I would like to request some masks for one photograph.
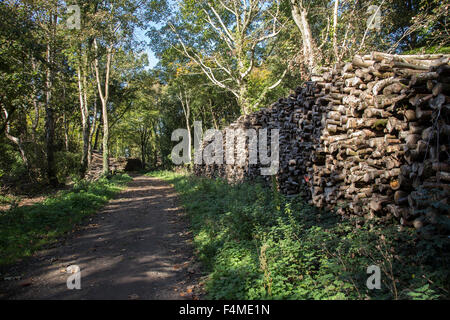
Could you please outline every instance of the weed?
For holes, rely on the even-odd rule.
[[[45,245],[55,242],[61,235],[72,230],[74,226],[90,215],[94,213],[118,192],[123,184],[132,179],[127,175],[116,175],[111,180],[103,179],[90,183],[78,181],[72,190],[59,192],[58,194],[32,206],[14,207],[7,211],[0,211],[0,265],[10,264],[31,254]]]

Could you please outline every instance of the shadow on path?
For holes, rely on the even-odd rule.
[[[129,184],[128,188],[111,201],[80,230],[74,233],[56,247],[39,252],[32,258],[12,267],[9,274],[22,276],[22,280],[8,281],[0,280],[0,299],[193,299],[192,289],[198,278],[197,265],[194,263],[188,223],[183,211],[177,205],[176,192],[167,183],[156,178],[144,176],[136,176]],[[68,265],[78,265],[81,270],[81,290],[67,290],[66,281],[70,275],[64,272]]]

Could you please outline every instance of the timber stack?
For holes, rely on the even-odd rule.
[[[89,181],[96,181],[102,176],[103,172],[103,153],[95,150],[92,153],[92,158],[89,165],[88,169],[85,175],[85,179]],[[127,159],[122,157],[120,158],[110,158],[109,162],[110,168],[111,173],[121,172],[125,171],[125,168],[127,164]]]
[[[279,129],[280,168],[276,176],[280,191],[288,195],[305,193],[312,204],[320,208],[335,210],[344,216],[355,215],[367,218],[377,216],[389,221],[395,218],[402,225],[415,227],[419,229],[428,225],[445,233],[450,232],[441,222],[449,219],[448,203],[450,184],[450,122],[450,56],[441,54],[427,55],[395,55],[376,52],[363,56],[356,55],[351,62],[337,64],[331,68],[325,68],[287,98],[281,99],[268,108],[240,118],[228,128],[235,129]],[[230,182],[256,178],[260,173],[261,164],[249,165],[248,160],[232,165],[195,165],[195,172],[199,175],[224,177]]]

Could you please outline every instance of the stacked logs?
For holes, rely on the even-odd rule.
[[[271,129],[279,129],[279,170],[277,176],[278,184],[282,192],[289,195],[298,194],[302,188],[302,178],[306,173],[305,168],[312,164],[310,157],[311,153],[320,140],[322,114],[325,109],[325,99],[320,106],[316,105],[317,99],[325,95],[315,82],[307,82],[304,87],[297,88],[296,93],[284,99],[280,99],[269,108],[262,109],[250,115],[242,116],[222,131],[224,156],[224,165],[211,164],[195,165],[194,169],[196,174],[209,177],[221,177],[230,182],[240,182],[246,179],[254,179],[260,177],[271,183],[271,176],[261,176],[261,167],[268,167],[268,165],[263,165],[258,161],[257,166],[249,163],[248,151],[249,139],[240,140],[235,136],[233,140],[234,147],[231,151],[235,160],[234,164],[226,164],[226,154],[228,150],[227,139],[227,129],[235,130],[236,136],[240,134],[238,130],[255,129],[259,134],[259,129],[267,128],[267,137],[268,147],[270,151]],[[206,139],[203,143],[203,149],[209,144],[210,140]],[[259,148],[256,157],[260,159]],[[246,148],[240,147],[244,143]]]
[[[85,179],[89,181],[95,181],[99,179],[103,173],[103,156],[101,152],[94,150],[92,153],[92,158],[89,166],[87,172],[86,170]],[[127,158],[110,158],[109,162],[110,168],[111,173],[121,172],[124,171],[127,164]]]
[[[403,225],[413,225],[418,228],[441,221],[442,216],[448,215],[448,198],[450,186],[449,136],[450,84],[449,55],[416,55],[402,56],[376,52],[365,56],[355,56],[352,62],[338,64],[329,69],[325,69],[287,98],[281,99],[269,108],[238,119],[228,128],[280,129],[280,168],[276,177],[281,191],[286,194],[297,194],[306,190],[312,204],[320,208],[333,209],[344,215],[356,215],[366,217],[380,216],[388,220],[394,217]],[[249,165],[247,161],[238,165],[199,165],[194,168],[198,175],[219,176],[235,182],[260,176],[259,165]]]

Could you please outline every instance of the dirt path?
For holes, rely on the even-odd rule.
[[[167,183],[155,178],[143,176],[137,176],[129,183],[129,187],[121,193],[79,230],[53,248],[39,252],[31,259],[8,270],[8,280],[3,280],[7,275],[1,275],[0,286],[0,299],[188,299],[197,298],[198,266],[193,260],[191,241],[187,226],[187,220],[182,210],[178,207],[175,191]],[[67,290],[66,280],[70,275],[64,272],[65,268],[71,265],[78,265],[81,270],[81,290]],[[14,280],[19,275],[20,279]]]

